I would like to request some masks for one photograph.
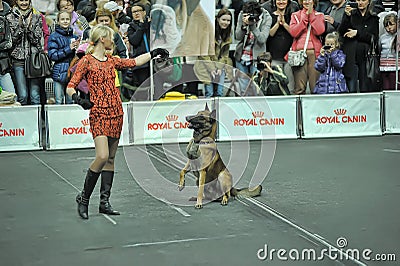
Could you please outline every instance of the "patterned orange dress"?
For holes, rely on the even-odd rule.
[[[94,105],[90,110],[89,118],[90,124],[90,129],[93,139],[99,136],[106,136],[114,138],[119,138],[121,134],[123,121],[123,112],[119,89],[115,85],[115,69],[119,70],[120,69],[130,67],[135,67],[136,63],[135,59],[125,59],[114,57],[107,55],[107,60],[103,61],[98,60],[90,54],[87,54],[79,61],[75,72],[67,87],[76,88],[82,79],[86,78],[88,85],[90,96],[90,100]]]

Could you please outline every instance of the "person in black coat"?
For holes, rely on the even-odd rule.
[[[367,78],[366,69],[366,55],[371,43],[371,38],[373,37],[378,41],[379,29],[379,19],[375,12],[372,11],[371,0],[358,1],[358,8],[352,8],[347,4],[343,18],[338,30],[343,42],[343,50],[346,55],[346,61],[343,70],[346,80],[346,82],[350,92],[357,92],[357,78],[359,82],[359,92],[369,92],[378,91],[378,89],[372,80]]]
[[[127,33],[129,42],[131,46],[130,54],[129,57],[133,58],[139,55],[150,51],[150,22],[145,9],[145,6],[139,3],[134,3],[131,8],[133,20],[129,25]],[[145,81],[150,77],[150,67],[149,62],[143,65],[130,70],[128,73],[128,84],[133,86],[138,87]]]

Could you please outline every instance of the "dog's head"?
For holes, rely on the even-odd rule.
[[[205,109],[198,112],[197,114],[193,115],[186,116],[186,119],[189,123],[188,128],[192,129],[194,130],[193,137],[195,142],[199,142],[202,139],[206,137],[211,137],[209,138],[215,139],[216,127],[216,110],[210,111],[207,104],[206,103]]]

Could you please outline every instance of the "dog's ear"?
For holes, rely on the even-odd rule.
[[[208,106],[207,102],[205,106],[205,111],[210,111],[208,107]]]
[[[215,109],[211,112],[210,117],[215,120],[216,120],[216,109]]]
[[[199,4],[200,0],[186,0],[187,14],[189,16],[191,16],[192,12],[196,9]]]

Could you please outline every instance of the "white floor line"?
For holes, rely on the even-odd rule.
[[[383,149],[383,151],[388,152],[396,153],[400,153],[400,150],[390,149]]]
[[[113,224],[116,225],[117,224],[115,220],[114,220],[106,214],[102,214],[103,216]]]
[[[175,210],[179,213],[185,217],[190,217],[191,215],[179,207],[176,206],[171,203],[170,203],[165,200],[163,200],[169,207]],[[145,153],[149,156],[157,160],[161,163],[168,167],[171,167],[171,164],[169,164],[163,160],[162,160],[156,156],[150,153],[147,150],[140,148],[137,149]]]
[[[125,248],[144,247],[148,246],[161,245],[175,244],[179,243],[190,242],[200,241],[215,240],[223,239],[232,238],[240,236],[244,236],[242,235],[226,235],[228,236],[218,237],[214,237],[206,238],[208,237],[198,238],[181,239],[175,240],[165,241],[151,242],[147,242],[131,244],[125,245],[121,247]]]
[[[173,206],[175,205],[170,205],[170,207],[174,209],[180,213],[184,216],[186,217],[190,217],[191,215],[179,207]]]
[[[60,174],[54,169],[41,159],[31,152],[29,153],[45,166],[55,174],[59,177],[65,182],[75,189],[78,192],[81,190],[79,189],[70,182]]]
[[[45,162],[41,159],[31,152],[30,151],[31,156],[33,156],[35,158],[50,170],[65,182],[75,189],[78,192],[80,192],[80,189],[79,189],[70,182],[60,174],[53,168],[50,166]],[[109,217],[107,216],[109,215],[103,215],[105,218],[115,225],[117,224],[114,220]]]
[[[298,225],[287,219],[281,215],[273,209],[267,205],[259,201],[252,198],[247,198],[245,199],[259,207],[280,220],[291,226],[295,228],[314,240],[323,245],[333,250],[333,249],[337,250],[338,254],[339,252],[343,258],[347,258],[355,263],[359,265],[366,266],[364,263],[345,253],[341,250],[327,242],[325,239],[318,235],[310,232],[304,228]]]
[[[245,202],[238,198],[235,198],[235,200],[239,201],[241,203],[246,206],[249,206],[249,204],[245,203]]]

